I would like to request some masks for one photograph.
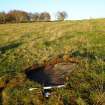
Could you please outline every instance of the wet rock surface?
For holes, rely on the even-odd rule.
[[[53,64],[55,65],[49,64],[44,66],[34,65],[26,70],[27,79],[28,77],[29,79],[37,82],[44,86],[50,86],[54,85],[52,86],[56,85],[54,86],[59,85],[63,85],[64,83],[64,78],[68,75],[75,69],[76,65],[75,63],[69,63],[71,62],[67,63],[61,62],[62,63]]]

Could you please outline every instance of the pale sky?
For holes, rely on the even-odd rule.
[[[15,9],[24,10],[28,12],[41,12],[45,11],[50,12],[50,13],[54,19],[54,17],[55,13],[58,11],[65,11],[67,12],[69,16],[68,19],[80,19],[97,18],[101,18],[105,17],[105,0],[0,0],[0,11],[7,11],[5,12]]]

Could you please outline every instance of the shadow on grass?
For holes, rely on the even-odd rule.
[[[0,48],[0,53],[3,54],[7,51],[18,47],[23,43],[12,43],[5,46],[1,47]]]
[[[90,52],[85,49],[82,51],[82,52],[78,50],[75,51],[71,53],[72,56],[77,57],[81,57],[89,59],[96,60],[96,57],[94,52]]]

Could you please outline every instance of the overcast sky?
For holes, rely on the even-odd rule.
[[[97,18],[101,18],[105,17],[105,0],[0,0],[0,11],[6,11],[6,12],[10,10],[15,9],[24,10],[30,12],[41,12],[46,11],[50,12],[53,18],[54,18],[54,16],[57,11],[66,11],[68,14],[69,15],[68,19],[80,19]]]

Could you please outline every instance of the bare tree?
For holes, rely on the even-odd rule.
[[[16,22],[16,23],[29,21],[29,17],[27,12],[16,10],[12,10],[14,11],[10,11],[7,15],[7,21],[10,22]]]
[[[32,17],[33,21],[39,21],[40,15],[39,13],[34,13]]]
[[[6,22],[12,23],[17,21],[16,20],[12,13],[10,12],[6,14]]]
[[[0,12],[0,23],[2,23],[2,24],[6,22],[6,16],[5,12]]]
[[[64,21],[64,18],[65,20],[68,16],[66,12],[64,11],[60,12],[57,12],[56,16],[57,18],[57,20]]]
[[[8,12],[9,13],[0,12],[0,23],[7,23],[5,22],[10,23],[16,23],[27,22],[32,21],[30,22],[35,21],[50,21],[51,19],[51,17],[49,13],[48,12],[36,13],[38,12],[34,13],[29,13],[24,11],[18,10],[12,10]]]
[[[51,17],[49,13],[47,12],[42,12],[40,15],[39,20],[42,21],[50,21],[51,19]]]

